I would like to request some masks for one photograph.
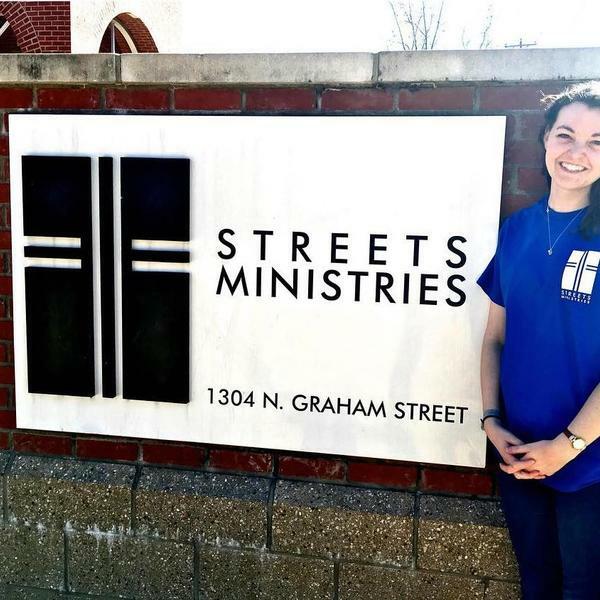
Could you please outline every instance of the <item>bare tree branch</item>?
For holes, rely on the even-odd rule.
[[[394,27],[394,36],[400,41],[400,45],[403,50],[424,50],[434,48],[441,32],[444,12],[444,1],[432,0],[419,0],[415,5],[412,0],[387,0],[392,12]]]
[[[491,45],[490,33],[493,22],[493,8],[491,2],[488,7],[486,18],[481,34],[479,49],[483,49],[487,48]]]
[[[396,9],[393,0],[388,0],[389,5],[392,11],[394,20],[396,27],[395,33],[397,33],[399,37],[401,46],[403,50],[407,50],[410,48],[406,44],[402,33],[402,29]]]
[[[431,45],[431,48],[434,48],[435,45],[442,20],[442,16],[444,7],[444,1],[442,1],[440,5],[436,24]]]

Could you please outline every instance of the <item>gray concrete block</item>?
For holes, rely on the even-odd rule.
[[[19,587],[7,587],[3,589],[0,585],[0,597],[4,600],[60,600],[66,598],[67,596],[58,591],[54,591],[47,589],[42,589]]]
[[[378,600],[397,600],[403,598],[414,600],[484,600],[484,585],[482,581],[477,579],[439,573],[419,571],[408,569],[393,569],[374,566],[347,563],[340,566],[339,589],[339,600],[352,600],[376,598]]]
[[[501,581],[494,581],[492,580],[488,582],[485,596],[485,600],[521,600],[521,594],[520,585],[516,583],[505,582]]]
[[[320,559],[312,559],[283,555],[276,555],[265,552],[252,552],[210,547],[204,547],[200,550],[199,573],[199,585],[200,597],[204,600],[329,600],[333,597],[334,585],[334,563]]]
[[[420,82],[481,81],[527,81],[595,79],[600,77],[600,48],[569,48],[553,49],[531,48],[529,49],[504,49],[475,51],[471,50],[395,52],[380,52],[379,57],[379,83]]]
[[[10,520],[32,524],[41,524],[45,526],[96,529],[101,531],[128,530],[130,526],[131,502],[131,489],[135,474],[135,467],[106,463],[78,461],[70,459],[17,455],[7,475],[8,515]]]
[[[412,552],[414,495],[402,492],[366,489],[355,487],[314,483],[280,481],[277,485],[273,509],[272,529],[274,550],[323,556],[350,558],[397,565],[406,565],[411,562]]]
[[[60,589],[64,582],[64,535],[62,531],[53,531],[42,528],[35,528],[10,526],[0,528],[0,583],[55,589]]]
[[[10,459],[11,453],[7,452],[0,452],[0,478],[4,473],[7,465]]]
[[[197,539],[204,542],[218,543],[222,545],[265,547],[267,537],[267,506],[269,494],[270,480],[263,478],[216,474],[192,471],[156,468],[144,468],[135,493],[136,517],[136,531],[172,539],[186,540]]]
[[[68,564],[70,588],[72,592],[111,595],[118,595],[143,600],[167,599],[172,600],[193,600],[193,548],[191,544],[172,542],[158,539],[108,534],[68,533]]]
[[[116,72],[116,56],[108,54],[78,55],[68,54],[5,54],[0,56],[0,83],[111,83],[115,82]]]
[[[418,567],[478,576],[508,578],[516,578],[517,572],[516,563],[502,513],[498,502],[437,496],[421,496],[420,503],[418,534]]]
[[[121,76],[123,83],[174,83],[256,85],[266,84],[285,85],[305,85],[328,84],[343,82],[347,85],[367,85],[373,83],[374,55],[367,53],[349,53],[218,54],[190,55],[156,54],[133,54],[121,55]]]

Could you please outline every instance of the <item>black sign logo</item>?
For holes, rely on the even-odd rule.
[[[190,261],[190,160],[178,158],[120,158],[120,202],[121,278],[115,281],[115,242],[113,157],[102,157],[98,159],[99,246],[94,253],[92,219],[92,170],[95,165],[90,157],[58,156],[24,156],[22,160],[26,313],[28,378],[29,393],[116,397],[116,361],[115,288],[120,284],[122,303],[122,394],[126,399],[189,403],[190,273],[174,267]],[[94,313],[98,309],[101,315],[101,389],[97,390],[94,344]],[[100,306],[94,306],[94,256],[99,256],[98,277]]]

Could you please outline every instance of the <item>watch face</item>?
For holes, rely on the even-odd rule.
[[[580,438],[574,438],[572,441],[572,445],[574,449],[578,450],[582,450],[584,449],[586,445],[584,440]]]

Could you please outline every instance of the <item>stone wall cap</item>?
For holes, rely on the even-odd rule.
[[[506,82],[564,80],[574,81],[600,78],[600,48],[528,48],[523,49],[400,51],[374,53],[354,52],[304,53],[188,54],[33,54],[0,54],[0,84],[108,84],[155,85],[166,84],[224,86],[268,85],[273,86],[310,86],[314,85],[347,86],[406,85],[423,83]]]
[[[85,461],[69,458],[60,458],[39,456],[17,455],[7,474],[11,478],[15,477],[45,479],[56,479],[78,483],[91,484],[118,485],[131,487],[135,477],[135,466],[102,462]]]
[[[266,503],[269,495],[270,480],[263,477],[256,477],[231,474],[226,474],[157,467],[143,467],[137,490],[141,492],[145,491],[173,493],[187,495],[215,497],[246,500]]]
[[[206,54],[202,55],[128,54],[121,56],[121,79],[123,83],[169,83],[219,85],[291,85],[302,86],[343,83],[347,85],[371,85],[374,81],[374,55],[366,53],[273,53],[271,54]]]
[[[473,51],[469,50],[403,52],[383,52],[379,54],[379,83],[426,82],[524,81],[543,80],[583,80],[600,78],[600,48],[538,48],[520,49],[493,49]]]
[[[56,54],[0,54],[0,83],[21,84],[41,83],[98,84],[108,84],[115,83],[119,56],[108,54]]]
[[[276,487],[274,505],[280,504],[296,506],[306,506],[316,508],[339,508],[352,511],[368,513],[389,514],[400,516],[412,516],[414,505],[414,494],[393,490],[380,490],[335,484],[299,482],[279,480]]]

